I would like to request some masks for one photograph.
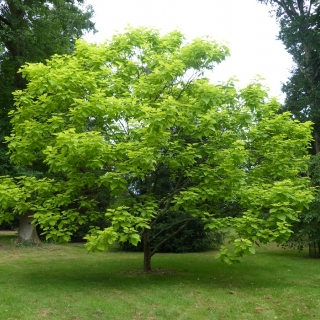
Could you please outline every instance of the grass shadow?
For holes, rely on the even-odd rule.
[[[135,272],[128,272],[128,270],[141,270],[143,257],[141,253],[131,253],[113,251],[100,254],[87,254],[85,248],[76,244],[66,245],[44,245],[34,248],[17,248],[7,251],[0,251],[0,292],[2,299],[0,314],[8,315],[5,319],[73,319],[206,319],[275,319],[311,319],[318,310],[316,299],[318,295],[320,280],[318,275],[319,263],[312,259],[302,259],[292,252],[281,253],[271,247],[264,247],[255,255],[245,257],[240,264],[228,266],[214,258],[216,252],[210,252],[187,254],[157,254],[152,259],[153,268],[174,270],[172,273],[159,274]],[[292,310],[298,306],[302,309],[309,307],[296,317]]]

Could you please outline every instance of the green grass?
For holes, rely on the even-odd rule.
[[[22,320],[55,319],[147,319],[151,320],[160,319],[233,319],[291,319],[320,319],[320,260],[307,258],[296,251],[284,250],[272,245],[261,247],[255,256],[246,256],[240,264],[230,266],[223,264],[214,258],[215,251],[196,254],[158,254],[153,257],[153,268],[174,270],[172,273],[148,274],[140,272],[126,272],[130,270],[140,270],[142,266],[142,253],[107,252],[102,254],[88,254],[82,245],[72,244],[64,246],[47,244],[37,247],[18,247],[14,244],[12,236],[0,236],[0,319]]]

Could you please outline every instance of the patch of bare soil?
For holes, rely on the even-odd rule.
[[[139,274],[156,274],[160,275],[171,274],[175,273],[175,271],[170,269],[152,269],[151,271],[137,270],[131,270],[121,271],[120,274],[138,275]]]
[[[51,309],[46,309],[39,311],[37,314],[38,317],[39,315],[39,318],[46,318],[51,315],[53,315],[53,311],[52,313]]]

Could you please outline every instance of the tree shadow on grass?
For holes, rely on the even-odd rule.
[[[20,263],[16,261],[10,269],[15,273],[15,281],[21,285],[25,284],[31,288],[55,287],[56,289],[77,288],[86,287],[86,289],[106,288],[110,289],[129,288],[148,288],[150,284],[162,287],[176,286],[183,283],[196,287],[200,286],[208,289],[213,287],[226,289],[231,287],[244,288],[270,288],[291,286],[295,276],[301,275],[301,261],[294,256],[282,255],[278,253],[262,253],[255,256],[244,258],[240,264],[230,266],[222,263],[208,255],[194,254],[172,255],[160,254],[155,257],[153,266],[158,272],[148,273],[141,272],[142,254],[114,254],[110,259],[110,254],[96,255],[85,255],[77,257],[59,256],[55,259],[37,261],[31,260]],[[302,259],[312,266],[309,260]],[[306,280],[309,276],[304,273]],[[287,274],[290,267],[291,272]]]

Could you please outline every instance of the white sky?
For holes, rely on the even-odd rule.
[[[279,97],[280,101],[284,101],[281,91],[281,83],[286,82],[292,63],[291,57],[285,50],[281,42],[275,39],[278,33],[278,27],[274,17],[270,17],[267,6],[260,4],[255,0],[87,0],[87,4],[91,4],[95,11],[95,20],[98,31],[96,35],[88,35],[84,38],[90,42],[101,42],[112,37],[116,31],[122,32],[128,24],[133,27],[143,26],[156,27],[164,33],[177,29],[187,36],[187,40],[208,35],[219,42],[227,44],[231,51],[231,56],[214,69],[212,78],[213,82],[226,80],[235,76],[239,81],[239,85],[243,87],[258,74],[265,79],[264,84],[270,88],[270,95]]]

